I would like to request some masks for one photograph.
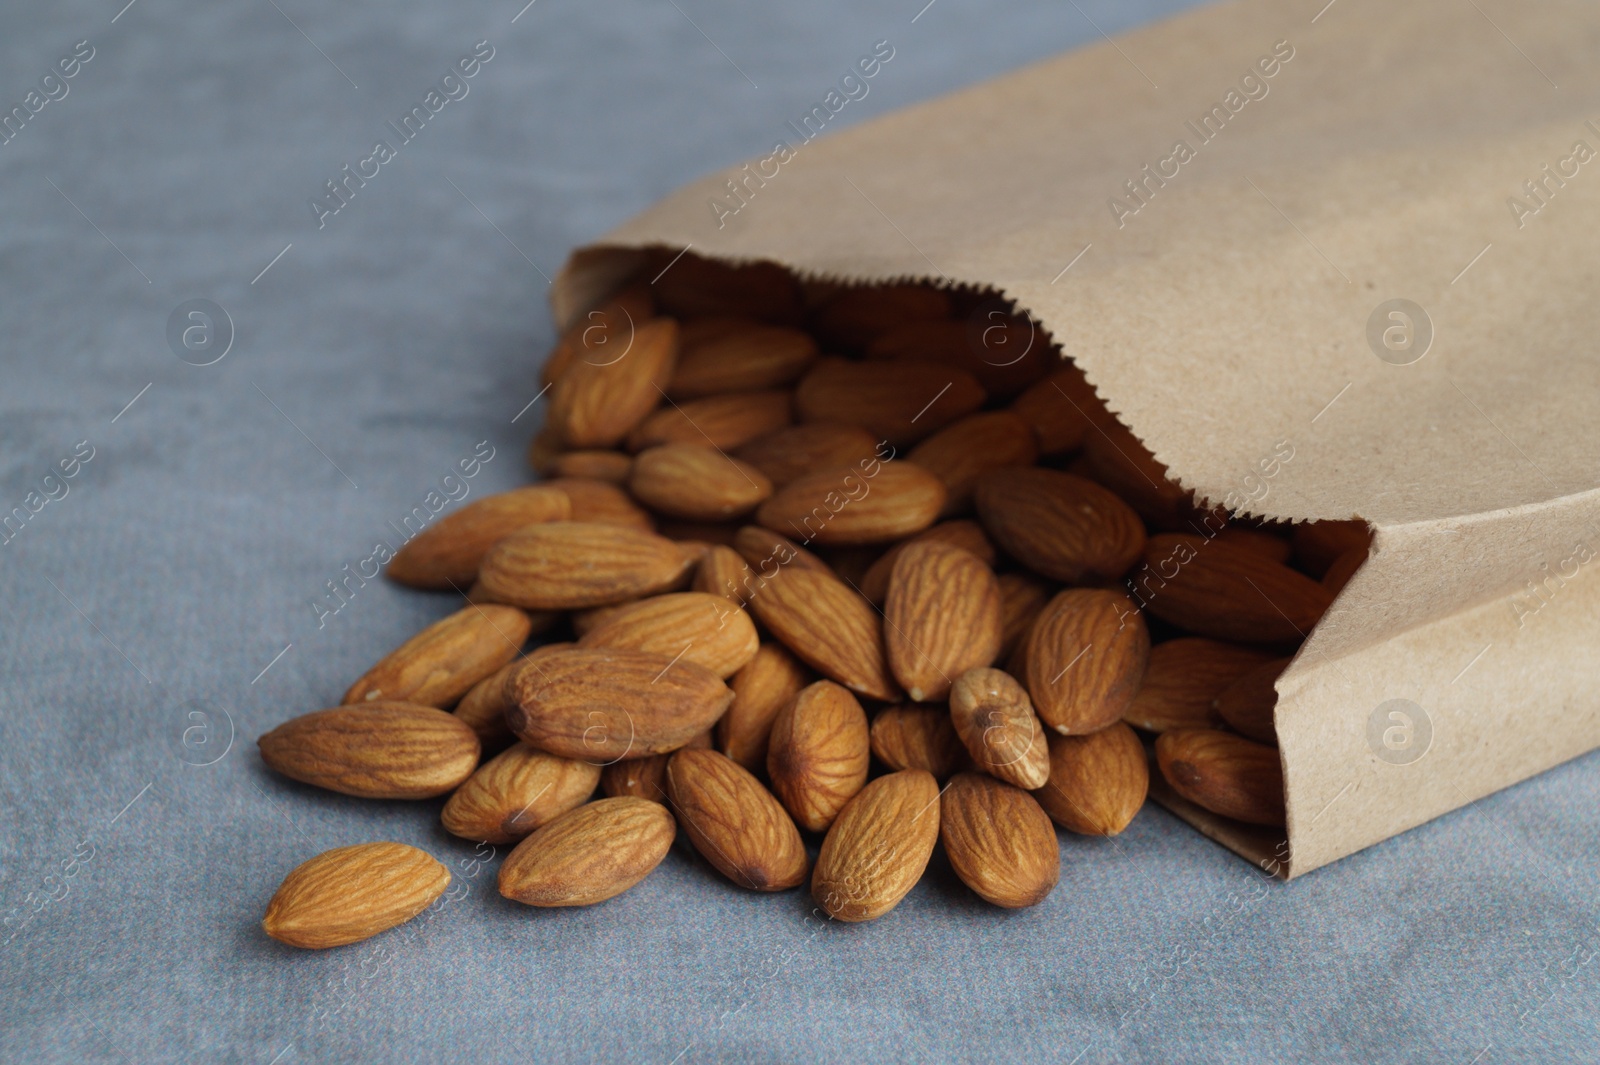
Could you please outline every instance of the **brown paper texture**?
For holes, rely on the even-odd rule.
[[[1213,501],[1246,498],[1248,512],[1281,519],[1364,518],[1376,528],[1372,554],[1279,682],[1278,728],[1288,791],[1288,848],[1175,801],[1168,806],[1247,858],[1280,857],[1276,872],[1297,876],[1600,745],[1600,686],[1593,683],[1600,639],[1600,447],[1600,364],[1593,347],[1600,330],[1600,12],[1584,2],[1313,0],[1209,7],[832,135],[804,141],[788,126],[773,131],[790,150],[690,184],[575,256],[555,286],[556,315],[564,321],[591,304],[639,262],[626,248],[660,245],[733,260],[774,259],[806,275],[859,281],[910,278],[996,287],[1038,319],[1179,482]],[[1294,457],[1265,480],[1258,464],[1285,443]]]

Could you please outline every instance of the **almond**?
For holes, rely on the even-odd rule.
[[[635,498],[658,513],[693,521],[720,521],[740,517],[752,511],[773,493],[773,485],[757,468],[728,457],[715,449],[695,444],[669,444],[644,450],[636,457],[628,485]]]
[[[1237,732],[1261,743],[1276,746],[1275,708],[1277,701],[1276,681],[1290,663],[1289,657],[1266,661],[1234,680],[1216,697],[1215,709],[1224,721]]]
[[[667,766],[677,752],[619,761],[603,766],[600,777],[601,792],[607,797],[633,796],[664,804],[667,802],[666,781]],[[709,748],[711,744],[710,732],[696,735],[680,750]]]
[[[807,665],[860,695],[893,702],[900,694],[888,670],[878,613],[861,595],[829,574],[791,566],[773,573],[750,600],[750,607],[767,630]]]
[[[673,399],[686,400],[724,393],[750,392],[792,384],[818,356],[817,343],[810,335],[798,329],[737,323],[690,346],[686,339],[667,392]]]
[[[995,549],[977,521],[958,519],[937,524],[891,548],[876,560],[861,579],[858,590],[873,604],[881,606],[886,600],[891,572],[900,554],[909,544],[933,541],[948,544],[964,549],[975,556],[987,566],[993,567],[997,559]]]
[[[946,543],[925,542],[908,545],[895,562],[885,608],[884,637],[888,662],[896,680],[915,702],[940,701],[948,697],[953,679],[972,669],[989,666],[999,654],[1002,637],[1001,603],[997,581],[991,570],[969,552]]]
[[[1026,690],[1006,672],[981,667],[960,674],[950,691],[950,717],[955,730],[978,769],[1029,791],[1045,785],[1049,771],[1049,755],[1045,730],[1036,715]]]
[[[1167,470],[1130,430],[1118,423],[1106,423],[1087,435],[1084,450],[1090,477],[1113,491],[1148,522],[1159,528],[1175,528],[1191,510],[1192,494],[1168,477]]]
[[[547,482],[548,487],[558,488],[569,498],[571,507],[571,521],[612,525],[635,529],[645,532],[654,532],[655,526],[653,518],[618,485],[602,480],[585,477],[566,476]]]
[[[947,777],[966,760],[966,751],[954,729],[947,708],[911,705],[886,708],[872,720],[870,730],[870,748],[873,755],[892,771],[921,768],[940,780]]]
[[[542,907],[587,906],[615,897],[636,885],[666,857],[677,831],[671,814],[659,803],[632,797],[600,799],[562,814],[524,839],[505,859],[498,874],[498,889],[504,897],[529,905]]]
[[[545,475],[556,478],[585,478],[618,485],[626,484],[633,465],[632,457],[621,451],[594,449],[568,451],[554,457]]]
[[[475,685],[517,657],[531,632],[531,621],[523,611],[511,606],[490,604],[469,606],[434,623],[380,660],[349,688],[342,701],[349,705],[378,700],[397,701],[440,707],[450,707]]]
[[[1050,336],[1026,318],[991,309],[964,320],[927,321],[904,324],[884,333],[867,346],[866,359],[904,364],[920,362],[942,365],[968,372],[991,397],[1007,398],[1023,391],[1060,364]]]
[[[877,337],[906,323],[949,318],[952,309],[948,292],[917,284],[863,286],[844,289],[824,304],[814,316],[811,328],[835,350],[858,351],[864,349]]]
[[[1291,537],[1293,557],[1298,566],[1313,576],[1322,577],[1340,557],[1357,550],[1365,552],[1369,546],[1371,531],[1364,521],[1354,519],[1314,521],[1294,525]]]
[[[552,385],[547,418],[569,448],[609,448],[621,442],[656,408],[673,373],[678,351],[678,324],[672,318],[656,318],[634,325],[631,342],[617,338],[600,349],[578,354]],[[618,341],[625,346],[612,350]]]
[[[713,725],[732,700],[732,693],[716,675],[700,666],[641,651],[578,647],[525,661],[506,683],[513,705],[506,715],[513,732],[528,743],[556,755],[600,763],[673,751]]]
[[[695,591],[719,596],[741,608],[755,587],[753,571],[736,550],[729,546],[713,545],[701,560],[690,587]]]
[[[962,772],[954,777],[941,795],[939,835],[956,876],[984,900],[1004,908],[1025,908],[1043,901],[1060,881],[1060,846],[1050,819],[1028,792],[984,774]]]
[[[1159,644],[1150,650],[1145,678],[1123,718],[1127,723],[1150,732],[1164,732],[1175,728],[1219,726],[1223,723],[1214,706],[1217,696],[1236,679],[1270,659],[1269,655],[1256,649],[1198,637],[1182,637]]]
[[[1120,722],[1098,732],[1079,736],[1052,736],[1049,743],[1050,763],[1048,783],[1033,794],[1050,818],[1065,829],[1082,835],[1113,836],[1123,831],[1142,807],[1149,787],[1148,757],[1133,729]]]
[[[270,937],[292,946],[316,950],[356,943],[411,920],[441,896],[451,880],[447,867],[416,847],[393,842],[375,842],[333,849],[304,862],[289,873],[270,900],[261,926]]]
[[[481,745],[472,729],[454,716],[436,708],[397,702],[373,702],[318,711],[293,718],[260,737],[258,742],[263,761],[274,770],[293,779],[344,794],[377,799],[421,799],[449,793],[469,777],[477,765]]]
[[[781,324],[798,324],[801,314],[800,291],[796,280],[784,267],[772,262],[757,262],[735,266],[689,254],[680,255],[676,250],[664,249],[648,267],[645,276],[652,277],[657,300],[666,312],[684,318],[719,316],[743,317]]]
[[[1287,539],[1270,531],[1230,522],[1216,534],[1215,540],[1260,553],[1276,562],[1288,564],[1291,554],[1291,545]]]
[[[1104,581],[1120,578],[1138,560],[1145,543],[1145,529],[1137,514],[1120,498],[1095,483],[1073,475],[1045,468],[1014,468],[989,472],[975,491],[975,503],[981,522],[997,545],[1028,568],[1045,577],[1069,583]]]
[[[875,457],[882,459],[891,453],[886,443],[880,450],[878,439],[861,427],[827,422],[817,422],[784,427],[754,439],[737,450],[736,457],[758,468],[778,487],[816,470],[855,465]]]
[[[866,783],[870,757],[869,729],[864,711],[849,691],[831,681],[818,681],[799,692],[777,715],[771,729],[766,766],[775,791],[799,826],[809,831],[825,831],[843,807]]]
[[[653,534],[611,525],[576,522],[559,522],[530,527],[497,543],[485,558],[480,576],[486,590],[504,601],[536,609],[577,609],[610,604],[672,588],[689,575],[694,559],[674,542]]]
[[[644,601],[644,597],[634,597],[619,603],[576,611],[570,615],[570,622],[573,633],[580,640],[611,618],[627,608]]]
[[[720,395],[670,404],[648,417],[628,437],[627,446],[633,451],[670,443],[686,443],[731,451],[792,422],[792,396],[786,390]]]
[[[564,642],[554,642],[541,645],[522,658],[512,661],[478,683],[461,699],[452,712],[454,716],[470,726],[478,736],[484,753],[496,753],[513,743],[515,739],[506,720],[506,713],[511,704],[506,690],[508,678],[526,658],[540,657],[576,645]]]
[[[1098,731],[1120,720],[1128,711],[1145,675],[1150,650],[1149,635],[1142,617],[1123,594],[1106,589],[1068,589],[1056,595],[1036,619],[1027,642],[1026,683],[1042,721],[1061,734],[1081,734]]]
[[[918,444],[907,456],[907,461],[922,466],[934,474],[946,488],[947,496],[940,515],[947,517],[969,510],[976,484],[988,471],[1013,466],[1031,466],[1037,459],[1037,443],[1032,428],[1017,415],[1009,411],[993,411],[969,415]]]
[[[800,477],[777,490],[757,510],[758,523],[809,544],[848,545],[887,543],[926,529],[937,519],[945,498],[945,488],[931,472],[909,463],[881,462],[874,458],[853,466],[822,470]]]
[[[447,801],[440,816],[444,827],[455,836],[497,844],[515,842],[559,815],[586,802],[599,782],[600,768],[587,762],[558,758],[520,742],[480,767]]]
[[[754,657],[760,643],[753,623],[747,614],[719,596],[693,592],[657,596],[617,609],[580,639],[579,646],[620,648],[644,651],[704,667],[718,677],[727,678],[739,671]]]
[[[757,588],[783,567],[802,569],[833,577],[832,569],[823,561],[780,534],[757,526],[743,526],[736,532],[733,545],[751,568],[757,580]],[[750,599],[754,592],[745,593],[746,600]]]
[[[812,897],[830,917],[851,923],[874,919],[893,909],[921,878],[940,834],[939,786],[930,773],[913,769],[889,774],[872,781],[841,811],[824,840],[812,877]]]
[[[809,672],[778,643],[762,643],[749,663],[739,670],[728,683],[734,694],[731,704],[716,726],[717,748],[737,763],[754,772],[765,768],[772,724],[777,715],[811,680]]]
[[[823,358],[802,378],[796,390],[796,408],[801,422],[841,422],[862,427],[897,447],[910,445],[982,406],[986,397],[981,385],[969,374],[959,369],[923,363],[853,363],[839,359]]]
[[[1366,561],[1368,554],[1367,548],[1361,547],[1347,552],[1337,558],[1324,574],[1320,582],[1333,596],[1337,596]]]
[[[1066,365],[1031,387],[1012,402],[1011,410],[1029,424],[1034,431],[1040,454],[1048,456],[1062,454],[1079,448],[1097,423],[1113,421],[1084,375],[1075,365]]]
[[[997,660],[1006,660],[1021,643],[1050,598],[1049,588],[1036,578],[1026,573],[1006,573],[997,578],[1002,610],[1002,643]]]
[[[604,363],[626,348],[635,334],[636,328],[654,317],[653,297],[649,285],[638,283],[626,287],[600,306],[586,313],[566,328],[544,364],[541,384],[552,385],[581,356],[594,363]]]
[[[571,500],[560,490],[542,484],[488,496],[445,516],[410,539],[395,554],[385,571],[388,578],[412,587],[461,590],[473,583],[482,559],[495,542],[528,525],[571,518]]]
[[[1251,824],[1283,826],[1285,818],[1282,769],[1278,750],[1227,733],[1208,729],[1181,729],[1163,733],[1157,738],[1155,752],[1161,775],[1181,797],[1216,814]]]
[[[1151,614],[1200,636],[1251,643],[1282,643],[1300,640],[1310,632],[1333,599],[1328,589],[1307,576],[1254,552],[1192,535],[1166,534],[1151,538],[1145,550],[1146,564],[1129,579],[1135,596]]]
[[[800,835],[788,813],[749,771],[714,750],[683,750],[672,755],[667,767],[667,794],[692,844],[711,864],[737,885],[757,891],[777,891],[795,887],[804,881],[810,866]]]

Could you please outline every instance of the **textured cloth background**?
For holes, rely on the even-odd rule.
[[[300,786],[265,771],[253,739],[285,718],[331,704],[372,661],[454,604],[373,581],[335,612],[324,582],[343,577],[482,440],[495,454],[470,483],[473,497],[524,482],[523,448],[540,416],[534,368],[552,340],[545,292],[567,252],[710,167],[764,152],[879,39],[896,52],[840,125],[995,74],[1183,6],[1169,1],[822,3],[758,7],[709,0],[369,3],[74,1],[0,8],[0,103],[31,115],[0,151],[0,511],[37,510],[0,545],[0,789],[0,1061],[839,1061],[870,1060],[1551,1062],[1600,1060],[1597,894],[1600,758],[1589,756],[1284,887],[1152,807],[1115,841],[1063,837],[1063,883],[1038,909],[1008,914],[976,901],[940,860],[893,915],[865,927],[819,924],[803,892],[761,897],[734,889],[682,849],[633,892],[589,911],[539,911],[503,901],[492,888],[496,859],[440,830],[437,803],[364,803]],[[282,875],[317,851],[376,838],[416,843],[450,864],[457,882],[441,908],[375,941],[325,953],[296,952],[264,937],[258,919]],[[354,166],[480,40],[493,58],[320,229],[307,201]],[[228,326],[173,346],[168,318],[191,299],[213,300],[231,319],[232,344],[214,364]],[[32,99],[26,96],[82,40],[93,56]],[[1483,2],[1513,40],[1514,5]]]

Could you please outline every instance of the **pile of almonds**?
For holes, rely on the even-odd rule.
[[[514,845],[497,874],[502,895],[533,906],[591,905],[630,889],[662,862],[680,832],[720,875],[750,891],[781,891],[805,884],[828,916],[854,922],[884,915],[917,883],[938,845],[963,883],[1003,908],[1038,904],[1059,880],[1057,826],[1094,837],[1120,834],[1146,802],[1152,760],[1172,793],[1217,815],[1256,825],[1283,825],[1283,785],[1273,723],[1274,680],[1368,551],[1362,522],[1273,525],[1200,507],[1112,414],[1038,326],[986,292],[908,284],[856,287],[801,281],[772,263],[738,266],[661,254],[565,332],[544,366],[548,422],[529,451],[543,482],[466,504],[407,541],[386,569],[397,583],[466,597],[467,605],[396,648],[350,687],[339,706],[290,720],[259,739],[263,760],[281,774],[342,793],[386,800],[443,797],[442,825],[463,839]],[[410,919],[444,892],[450,874],[427,853],[395,842],[327,851],[291,871],[266,910],[265,931],[296,947],[352,943]]]

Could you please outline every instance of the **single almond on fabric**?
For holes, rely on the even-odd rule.
[[[750,441],[735,452],[735,457],[758,468],[778,487],[816,470],[856,465],[874,457],[881,459],[892,453],[886,443],[880,451],[879,439],[859,426],[825,422],[817,422],[783,427]]]
[[[871,565],[858,583],[858,589],[873,605],[882,606],[886,599],[892,570],[902,551],[911,544],[931,541],[949,544],[964,549],[992,568],[997,560],[995,549],[979,523],[966,519],[958,519],[939,523],[890,548]]]
[[[885,607],[884,639],[887,659],[894,677],[914,702],[940,701],[948,697],[953,679],[972,669],[989,666],[999,654],[1003,632],[1000,594],[996,579],[989,567],[965,550],[945,543],[931,541],[907,545],[894,565]]]
[[[1340,556],[1324,574],[1320,582],[1333,596],[1337,596],[1366,561],[1368,554],[1367,548],[1361,547],[1352,550]]]
[[[894,702],[901,695],[888,669],[879,614],[861,595],[831,575],[791,566],[766,579],[748,605],[766,629],[800,659],[818,672],[863,696]]]
[[[610,647],[643,651],[702,666],[722,679],[733,675],[754,658],[760,642],[749,615],[719,596],[696,592],[686,592],[651,597],[614,610],[580,639],[580,647]]]
[[[1002,606],[1002,642],[998,662],[1008,659],[1021,644],[1050,597],[1049,587],[1037,578],[1025,573],[1000,574],[997,580]]]
[[[772,724],[778,714],[812,679],[810,673],[779,643],[762,643],[749,663],[739,670],[728,683],[734,694],[731,705],[716,726],[716,748],[752,773],[765,769]]]
[[[720,521],[738,518],[752,511],[773,493],[773,485],[757,468],[728,457],[716,449],[697,444],[669,444],[644,450],[635,459],[628,486],[635,498],[659,513],[693,521]]]
[[[474,582],[482,559],[495,542],[528,525],[570,519],[571,501],[561,490],[541,484],[484,497],[440,518],[414,535],[397,551],[384,572],[390,579],[412,587],[461,591]]]
[[[1290,663],[1290,658],[1280,658],[1267,661],[1234,680],[1216,697],[1215,709],[1227,725],[1246,737],[1271,746],[1277,746],[1277,736],[1274,717],[1277,700],[1276,681]]]
[[[933,363],[959,369],[971,374],[991,398],[1009,398],[1023,391],[1060,365],[1060,357],[1049,334],[1025,316],[1009,314],[990,305],[963,319],[909,323],[884,333],[869,345],[864,356],[870,361]]]
[[[714,750],[683,750],[672,755],[667,767],[667,791],[672,807],[692,844],[701,855],[736,885],[756,891],[781,891],[804,883],[810,863],[796,825],[776,798],[746,769]]]
[[[1279,750],[1228,733],[1207,729],[1184,729],[1165,732],[1157,738],[1155,749],[1158,766],[1163,777],[1182,798],[1214,813],[1250,824],[1284,826],[1285,814],[1282,771]]]
[[[958,773],[941,794],[940,837],[957,877],[984,900],[1007,909],[1034,906],[1048,896],[1060,879],[1060,848],[1053,825],[1032,794],[982,773]]]
[[[1052,736],[1049,742],[1050,762],[1049,781],[1033,794],[1050,818],[1065,829],[1082,835],[1113,836],[1123,831],[1145,803],[1149,784],[1148,758],[1140,740],[1130,727],[1120,722],[1100,731],[1080,736]]]
[[[756,578],[758,587],[784,567],[802,569],[830,576],[834,575],[832,569],[820,559],[784,536],[759,526],[743,526],[736,532],[733,545],[751,568]],[[746,595],[747,600],[753,597],[751,593]]]
[[[852,467],[838,467],[805,475],[776,490],[757,510],[757,522],[782,534],[825,545],[857,545],[887,543],[923,531],[937,520],[946,494],[943,486],[931,472],[909,463],[881,462],[874,458]]]
[[[529,905],[543,907],[586,906],[605,901],[632,888],[657,867],[669,851],[677,830],[674,819],[664,806],[638,797],[604,798],[564,813],[526,837],[505,859],[498,874],[498,889],[504,897]]]
[[[531,620],[522,610],[508,605],[471,605],[434,623],[385,656],[349,688],[341,702],[350,705],[377,700],[406,702],[443,708],[451,706],[478,683],[517,657],[531,632]]]
[[[632,499],[623,488],[616,484],[588,477],[565,476],[547,482],[547,486],[559,489],[569,497],[571,508],[571,522],[614,525],[653,533],[656,527],[653,517]]]
[[[634,452],[665,444],[684,443],[715,448],[730,452],[749,442],[790,424],[792,420],[792,395],[785,390],[713,396],[671,404],[650,415],[628,436],[627,447]]]
[[[877,285],[845,288],[826,302],[814,313],[811,324],[813,331],[827,342],[832,350],[860,351],[881,335],[906,323],[949,318],[952,312],[950,293],[925,285],[902,284],[898,285]]]
[[[563,452],[552,459],[547,476],[558,478],[586,478],[618,485],[625,485],[631,472],[633,461],[632,457],[621,451],[595,449]]]
[[[949,711],[952,725],[978,769],[1028,791],[1043,786],[1049,774],[1049,756],[1046,733],[1024,688],[1010,675],[998,669],[980,668],[967,671],[958,677],[950,691]]]
[[[742,606],[754,591],[755,584],[753,571],[738,552],[730,546],[714,545],[701,559],[691,585],[693,591],[716,595],[738,606]]]
[[[1137,514],[1117,496],[1091,481],[1051,469],[1034,467],[994,470],[984,477],[973,496],[981,522],[998,547],[1034,572],[1051,579],[1071,583],[1107,581],[1122,577],[1138,560],[1146,542],[1144,526]]]
[[[1156,645],[1150,650],[1145,677],[1124,718],[1128,724],[1155,733],[1186,727],[1217,727],[1224,724],[1214,705],[1216,699],[1231,683],[1272,657],[1266,653],[1249,647],[1198,637],[1181,637]]]
[[[1084,734],[1108,727],[1126,714],[1145,676],[1150,650],[1149,633],[1141,615],[1121,592],[1104,589],[1069,589],[1057,594],[1037,617],[1028,637],[1025,668],[1026,686],[1041,719],[1059,734]]]
[[[810,335],[798,329],[752,324],[733,324],[708,338],[695,337],[697,342],[690,346],[686,339],[667,393],[674,399],[685,400],[726,393],[744,393],[789,385],[801,376],[818,355],[817,343]]]
[[[847,922],[872,920],[892,910],[920,880],[938,840],[940,827],[939,786],[931,774],[912,768],[873,779],[840,813],[824,840],[812,877],[812,897],[830,917]]]
[[[1291,556],[1291,544],[1286,538],[1266,530],[1230,522],[1214,535],[1215,541],[1255,551],[1276,562],[1287,564]]]
[[[940,780],[946,778],[965,761],[966,751],[952,724],[948,708],[941,706],[906,705],[887,708],[873,718],[870,728],[870,748],[873,755],[892,771],[921,768]]]
[[[1163,534],[1151,538],[1144,552],[1146,563],[1129,580],[1133,595],[1151,614],[1200,636],[1251,643],[1289,643],[1308,635],[1332,601],[1332,592],[1315,580],[1252,551],[1186,534]]]
[[[694,664],[651,653],[626,649],[577,647],[527,661],[506,682],[513,705],[506,715],[513,732],[523,741],[559,756],[600,763],[669,752],[685,746],[693,737],[711,728],[732,700],[732,693],[717,675]]]
[[[535,609],[581,609],[612,604],[669,589],[688,579],[694,564],[693,556],[665,537],[618,526],[577,522],[559,522],[530,527],[497,543],[485,558],[479,576],[486,590],[503,601]]]
[[[975,378],[960,369],[924,363],[906,362],[856,363],[834,358],[820,359],[798,384],[795,397],[797,414],[802,422],[838,422],[861,426],[896,447],[908,446],[981,407],[987,395]]]
[[[452,794],[441,812],[441,820],[446,830],[461,838],[498,844],[517,841],[555,817],[588,801],[599,781],[601,768],[587,762],[556,757],[520,742],[484,764]]]
[[[1067,364],[1030,387],[1013,401],[1010,409],[1030,425],[1035,434],[1040,454],[1047,456],[1063,454],[1078,449],[1097,424],[1114,421],[1081,371],[1075,365]]]
[[[357,797],[385,799],[421,799],[449,793],[469,777],[477,766],[481,746],[472,728],[454,716],[436,708],[399,702],[374,702],[317,711],[291,719],[260,737],[258,743],[263,761],[276,772],[301,782]]]
[[[992,411],[971,414],[921,442],[906,457],[906,461],[922,466],[934,474],[946,488],[947,497],[940,514],[947,517],[969,510],[976,485],[988,471],[1013,466],[1030,466],[1038,459],[1037,444],[1032,428],[1014,412]]]
[[[666,780],[667,765],[676,752],[634,759],[627,759],[606,764],[601,769],[600,786],[605,797],[638,797],[663,804],[667,803]],[[697,735],[682,749],[705,749],[711,747],[711,736],[708,732]]]
[[[543,366],[541,385],[550,385],[564,374],[574,361],[581,356],[593,362],[603,363],[628,347],[638,326],[654,317],[654,304],[651,286],[642,282],[629,285],[616,293],[603,304],[589,311],[571,323],[564,331]]]
[[[359,942],[413,919],[441,896],[451,880],[446,867],[421,849],[394,842],[375,842],[333,849],[302,863],[287,875],[269,903],[261,926],[270,937],[294,947],[321,949]]]
[[[674,319],[661,317],[635,324],[631,337],[614,337],[604,347],[579,352],[551,386],[547,420],[569,448],[610,448],[623,441],[660,404],[662,392],[673,374],[678,352],[678,324]]]
[[[843,807],[865,785],[870,761],[869,727],[864,711],[850,692],[831,681],[818,681],[799,692],[775,717],[769,737],[767,768],[775,793],[800,827],[815,832],[825,831]]]
[[[1314,521],[1295,525],[1290,536],[1295,565],[1315,577],[1322,578],[1340,557],[1357,550],[1364,552],[1368,549],[1372,530],[1360,519]]]
[[[663,250],[647,266],[643,276],[651,279],[658,303],[665,312],[686,319],[709,317],[740,317],[793,326],[801,321],[802,307],[799,283],[787,269],[770,261],[733,265],[671,250]]]
[[[1113,491],[1154,527],[1164,529],[1180,527],[1183,519],[1192,510],[1192,494],[1168,476],[1166,466],[1156,460],[1133,433],[1119,423],[1109,423],[1088,434],[1083,444],[1089,473],[1093,480]]]

